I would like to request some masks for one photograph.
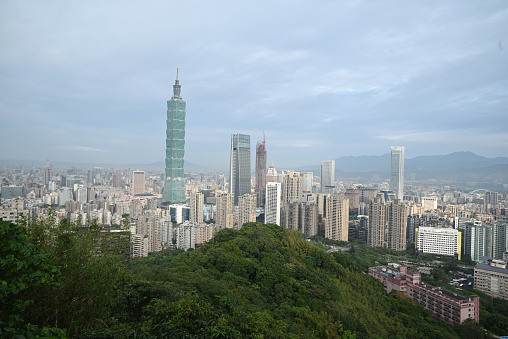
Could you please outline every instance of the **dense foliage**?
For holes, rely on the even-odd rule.
[[[26,246],[43,255],[35,266],[28,266],[26,272],[18,272],[14,266],[6,266],[8,271],[23,278],[31,272],[39,272],[51,283],[43,284],[33,280],[27,280],[27,292],[9,295],[9,315],[18,315],[21,320],[16,327],[37,326],[51,330],[64,329],[68,335],[98,338],[132,337],[141,338],[166,337],[211,338],[352,338],[449,338],[483,336],[482,330],[474,324],[451,327],[431,317],[429,312],[411,302],[403,293],[386,294],[381,283],[365,274],[361,262],[354,261],[351,254],[329,253],[309,242],[302,240],[300,234],[277,226],[258,223],[247,224],[240,231],[229,229],[223,230],[209,243],[199,250],[185,252],[173,251],[150,254],[147,258],[131,260],[128,265],[122,257],[105,251],[97,251],[96,232],[93,228],[84,233],[66,220],[58,224],[50,221],[32,221],[27,227],[31,230],[22,239]],[[15,308],[19,301],[33,300],[28,306],[22,310]],[[9,228],[20,227],[10,224]]]

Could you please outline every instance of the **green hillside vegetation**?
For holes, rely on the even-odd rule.
[[[411,302],[403,293],[387,294],[377,280],[365,274],[349,255],[336,253],[328,254],[323,249],[301,239],[301,234],[277,226],[258,223],[247,224],[239,231],[228,229],[222,231],[201,249],[187,252],[173,251],[150,254],[147,258],[132,260],[127,264],[122,256],[104,252],[99,256],[91,240],[94,234],[80,234],[73,225],[63,221],[58,227],[40,222],[27,234],[25,228],[1,221],[2,232],[16,231],[20,237],[13,248],[10,237],[2,244],[2,264],[1,283],[11,288],[1,291],[1,300],[10,306],[1,313],[0,334],[23,334],[27,336],[48,332],[55,336],[106,338],[130,337],[135,338],[413,338],[467,338],[484,336],[484,331],[474,323],[452,327],[431,317],[429,312]],[[8,265],[4,258],[20,249],[20,243],[41,255],[38,265]],[[19,281],[24,282],[24,289],[14,287]]]

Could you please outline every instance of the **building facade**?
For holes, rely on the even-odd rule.
[[[260,207],[264,205],[265,197],[266,182],[267,166],[267,155],[265,139],[264,137],[262,141],[258,141],[256,145],[256,177],[255,190],[257,198],[257,206]]]
[[[326,204],[325,231],[325,237],[329,239],[340,241],[348,241],[349,221],[349,200],[342,195],[334,194],[327,196],[325,204]]]
[[[204,194],[201,192],[197,192],[190,195],[190,221],[193,222],[202,223],[204,220]]]
[[[224,193],[226,194],[221,194],[216,197],[216,224],[219,229],[229,228],[233,228],[234,224],[234,195],[231,193]]]
[[[239,197],[238,209],[238,230],[246,223],[252,222],[256,222],[256,203],[257,199],[256,195],[252,194],[247,194]]]
[[[334,193],[333,189],[335,186],[335,180],[334,176],[335,172],[335,161],[333,160],[323,160],[321,168],[321,191],[324,193]]]
[[[508,269],[506,260],[495,259],[490,257],[484,257],[481,261],[476,264],[474,271],[474,276],[475,280],[474,284],[475,288],[493,297],[508,300]]]
[[[231,139],[230,166],[229,177],[229,193],[234,194],[234,205],[238,206],[238,198],[243,195],[251,193],[251,177],[250,154],[250,136],[243,134],[232,134]]]
[[[283,205],[287,203],[294,202],[300,202],[302,198],[302,192],[303,194],[302,185],[302,178],[299,172],[287,171],[285,174],[283,181],[283,192],[282,203]]]
[[[184,169],[185,139],[186,102],[181,98],[181,86],[178,79],[178,69],[177,72],[177,77],[173,86],[173,96],[167,103],[167,124],[166,133],[165,176],[163,196],[162,202],[169,204],[184,204],[186,201],[185,192]]]
[[[391,169],[390,190],[394,192],[397,199],[403,200],[404,176],[404,152],[405,150],[403,146],[392,146],[391,149]]]
[[[461,233],[457,229],[445,228],[423,227],[416,228],[416,250],[426,253],[449,256],[454,257],[461,261]]]
[[[268,182],[266,185],[265,213],[264,223],[268,224],[275,224],[280,226],[281,222],[280,221],[281,195],[281,184],[277,182]]]

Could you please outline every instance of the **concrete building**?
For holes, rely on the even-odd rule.
[[[267,155],[265,139],[264,137],[262,141],[258,141],[256,145],[256,175],[255,190],[257,198],[257,206],[260,207],[264,206],[265,196],[266,182],[267,168]]]
[[[404,181],[404,152],[405,150],[403,146],[392,146],[391,149],[391,171],[390,186],[390,190],[394,192],[397,199],[403,201]]]
[[[133,170],[132,183],[132,194],[135,195],[140,194],[144,194],[145,192],[145,171],[139,170],[135,170],[134,172]]]
[[[186,201],[185,191],[184,170],[185,140],[186,103],[181,96],[181,86],[178,79],[178,69],[175,83],[173,86],[173,95],[167,103],[166,138],[165,167],[165,178],[162,202],[168,204],[184,204]]]
[[[313,173],[311,172],[303,172],[302,175],[302,185],[303,193],[312,193],[313,181]]]
[[[267,171],[266,178],[266,183],[275,182],[279,182],[277,171],[274,166],[273,162],[272,162]]]
[[[266,185],[265,215],[264,223],[268,224],[272,224],[281,225],[280,219],[281,197],[281,184],[277,182],[268,182]]]
[[[318,211],[316,203],[312,202],[302,202],[300,208],[300,225],[299,230],[308,237],[315,236],[318,232],[318,222],[319,218]]]
[[[296,201],[292,202],[284,203],[281,209],[281,222],[280,226],[284,228],[288,228],[296,231],[300,231],[299,227],[300,225],[300,208],[301,202]]]
[[[465,296],[437,287],[421,283],[421,278],[419,273],[409,271],[407,266],[401,266],[397,264],[389,264],[385,266],[369,267],[369,275],[382,282],[385,289],[388,292],[395,290],[403,292],[413,300],[432,312],[435,317],[446,322],[451,325],[459,324],[470,318],[479,323],[479,307],[480,309],[479,297],[474,295]]]
[[[465,229],[464,253],[470,257],[474,261],[480,261],[484,257],[490,257],[492,252],[492,227],[489,225],[484,225],[480,222],[475,222],[466,224]]]
[[[302,183],[303,185],[302,178],[299,172],[287,171],[284,176],[283,183],[282,203],[283,205],[287,203],[294,202],[301,202],[303,190]]]
[[[112,178],[113,183],[113,187],[119,188],[122,187],[122,173],[118,172],[114,172]]]
[[[322,193],[336,193],[334,192],[335,184],[335,176],[334,178],[335,170],[335,161],[333,160],[323,160],[321,168],[321,187]]]
[[[217,196],[216,199],[216,224],[219,229],[229,228],[233,228],[234,224],[234,194],[230,193],[225,193]]]
[[[407,220],[409,212],[408,206],[401,200],[396,199],[388,205],[388,213],[389,217],[388,222],[388,248],[398,251],[402,251],[406,250],[407,242],[406,244],[407,224]]]
[[[239,197],[238,209],[238,221],[237,228],[239,229],[246,223],[252,222],[256,222],[256,203],[257,199],[256,195],[252,194],[247,194]]]
[[[424,211],[431,211],[437,209],[437,197],[433,196],[431,197],[422,197],[422,203]]]
[[[202,245],[214,238],[215,230],[215,225],[211,224],[206,224],[202,223],[195,227],[195,244],[198,245]]]
[[[190,195],[190,221],[193,222],[202,223],[204,220],[204,194],[201,192],[197,192]]]
[[[491,257],[496,258],[503,258],[503,254],[507,251],[507,245],[508,237],[507,226],[505,222],[499,221],[492,224],[492,246]]]
[[[243,195],[251,193],[251,177],[250,154],[250,136],[243,134],[232,134],[231,139],[230,166],[229,177],[229,193],[233,194],[234,198],[234,205],[238,206],[238,198]]]
[[[346,191],[345,195],[349,200],[349,208],[352,210],[358,210],[360,201],[360,193],[359,189],[355,188],[347,188]]]
[[[385,230],[387,230],[387,220],[386,213],[387,213],[385,204],[381,202],[381,198],[375,198],[370,202],[369,213],[369,226],[367,240],[368,245],[375,247],[387,247],[387,242],[386,240],[387,236]]]
[[[508,300],[508,269],[506,260],[495,259],[490,257],[483,257],[481,261],[476,264],[474,271],[474,276],[475,280],[474,284],[475,288],[493,297]]]
[[[447,228],[420,227],[416,229],[416,246],[417,250],[426,253],[427,253],[454,257],[461,261],[461,254],[462,250],[461,245],[462,240],[461,237],[461,232],[455,229]]]
[[[325,237],[329,239],[340,241],[348,241],[348,234],[349,228],[348,224],[349,220],[349,200],[342,195],[335,194],[327,196],[325,203],[326,205],[325,230]]]
[[[147,257],[149,252],[149,242],[148,235],[140,234],[132,234],[131,237],[131,254],[133,258],[143,257]]]
[[[136,223],[136,234],[148,235],[148,252],[158,252],[162,250],[162,230],[160,221],[160,217],[154,213],[148,212],[149,213],[144,213],[139,216]]]
[[[194,249],[195,247],[195,227],[199,224],[187,221],[180,225],[176,229],[176,247],[185,251],[191,248]]]

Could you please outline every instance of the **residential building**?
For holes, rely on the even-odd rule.
[[[348,233],[349,229],[348,225],[349,219],[349,200],[343,195],[334,194],[330,195],[326,198],[326,206],[325,229],[325,237],[329,239],[341,241],[348,241]]]
[[[388,248],[398,251],[402,251],[406,250],[406,245],[407,221],[409,210],[408,206],[401,200],[396,199],[388,205],[388,213],[389,217],[388,224]]]
[[[238,224],[237,226],[239,230],[245,223],[256,222],[256,195],[252,194],[247,194],[239,197],[238,209]]]
[[[202,223],[204,220],[204,194],[201,192],[197,192],[190,195],[190,221],[193,222]]]
[[[480,262],[477,263],[474,269],[474,276],[475,280],[474,284],[475,288],[493,297],[508,300],[508,269],[506,260],[495,259],[487,256],[482,258]]]
[[[116,173],[113,173],[113,178],[112,176],[113,183],[113,187],[119,188],[122,187],[122,173],[118,172],[114,172]]]
[[[276,170],[274,165],[273,162],[272,162],[267,171],[266,178],[266,183],[275,182],[279,182],[278,177],[277,170]]]
[[[400,291],[404,293],[413,300],[432,312],[435,317],[446,322],[451,325],[459,324],[469,319],[479,323],[479,307],[480,309],[479,297],[474,295],[465,296],[437,287],[425,284],[421,282],[421,277],[419,273],[409,271],[407,266],[403,266],[396,264],[389,264],[385,266],[369,267],[369,275],[382,282],[384,287],[387,292],[394,290]]]
[[[268,182],[266,185],[265,213],[264,223],[268,224],[272,224],[281,225],[280,219],[281,197],[281,184],[277,182]]]
[[[162,202],[166,204],[184,204],[186,201],[185,191],[184,170],[185,140],[186,103],[181,96],[181,86],[178,79],[178,68],[175,83],[173,86],[173,95],[167,103],[166,138],[165,169],[165,178]]]
[[[313,173],[311,172],[303,172],[302,175],[302,185],[303,193],[312,193],[313,179]]]
[[[300,202],[302,198],[302,192],[303,194],[302,185],[302,178],[299,172],[287,171],[284,177],[283,182],[283,190],[282,203],[283,205],[290,202]]]
[[[387,247],[387,237],[385,231],[387,226],[386,207],[384,203],[382,203],[380,198],[375,198],[370,202],[369,213],[369,226],[367,240],[368,245],[375,247]]]
[[[180,225],[176,229],[176,247],[185,251],[191,248],[194,249],[195,247],[195,227],[199,224],[187,221]]]
[[[234,194],[230,193],[225,193],[217,196],[216,199],[216,224],[219,229],[229,228],[233,228],[234,224]]]

